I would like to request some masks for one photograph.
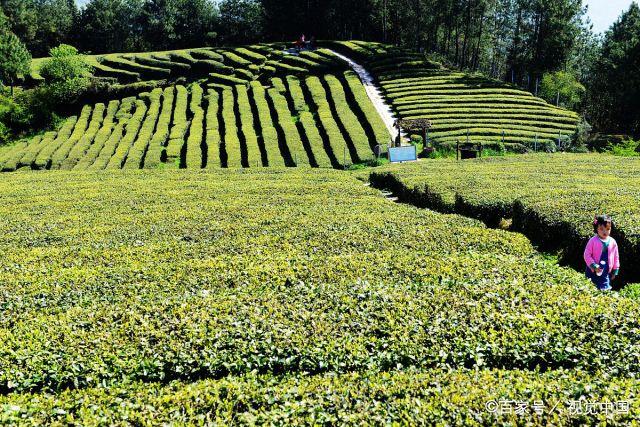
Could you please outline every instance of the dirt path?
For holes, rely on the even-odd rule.
[[[381,117],[394,140],[397,136],[398,132],[394,125],[396,119],[390,105],[386,103],[381,93],[380,89],[375,83],[373,76],[361,65],[351,59],[332,50],[331,51],[332,53],[349,64],[350,67],[356,72],[363,84],[370,99]],[[403,138],[406,137],[403,133]]]

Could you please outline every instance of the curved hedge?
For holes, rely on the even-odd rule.
[[[186,87],[182,85],[177,85],[176,90],[175,105],[173,114],[171,132],[170,130],[169,139],[166,148],[166,163],[172,167],[180,167],[180,159],[182,150],[185,143],[184,139],[188,129],[189,123],[187,118],[188,102],[188,92]]]
[[[143,159],[149,148],[150,143],[159,118],[162,101],[163,90],[159,88],[153,90],[148,96],[150,104],[148,110],[136,139],[126,157],[126,162],[123,166],[124,169],[140,169],[143,165]]]
[[[205,140],[207,148],[207,163],[206,165],[209,169],[222,166],[222,155],[221,151],[222,147],[222,139],[220,133],[218,118],[219,110],[219,101],[220,97],[217,91],[210,89],[207,91],[208,105],[206,116],[206,131]]]

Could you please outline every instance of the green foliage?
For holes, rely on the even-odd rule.
[[[593,66],[593,72],[588,80],[589,90],[589,112],[596,127],[603,132],[640,135],[640,79],[637,72],[640,61],[640,7],[634,2],[604,36],[600,55]]]
[[[249,43],[260,40],[263,34],[262,27],[263,11],[261,2],[254,0],[222,0],[219,5],[220,13],[221,39],[226,44]]]
[[[552,104],[556,104],[569,109],[575,109],[581,102],[586,92],[585,86],[578,82],[574,75],[565,71],[559,71],[545,74],[542,79],[540,89],[540,96]]]
[[[23,76],[28,75],[30,69],[31,55],[24,45],[15,34],[8,32],[0,31],[0,83],[4,85],[13,86],[17,83],[18,79]]]
[[[110,424],[158,422],[191,424],[214,417],[220,423],[346,424],[405,423],[495,424],[499,420],[516,425],[522,418],[510,413],[499,419],[484,409],[487,399],[509,398],[553,402],[569,399],[626,400],[638,387],[638,316],[640,304],[636,299],[598,293],[581,274],[551,264],[520,234],[488,229],[477,221],[391,203],[346,172],[317,170],[187,171],[99,173],[12,174],[0,181],[0,193],[20,202],[24,212],[16,216],[15,205],[0,204],[1,225],[0,285],[3,291],[0,344],[0,405],[3,423],[39,422],[43,424]],[[594,417],[546,412],[531,421],[540,424],[590,424]],[[633,404],[629,413],[601,420],[608,423],[633,424],[639,413]]]
[[[42,65],[40,71],[41,76],[45,79],[46,84],[41,96],[45,97],[52,109],[62,104],[69,103],[73,103],[81,95],[86,91],[89,85],[89,76],[92,68],[86,62],[84,57],[78,54],[77,49],[71,46],[63,44],[50,50],[50,57]]]
[[[50,57],[43,64],[40,70],[40,73],[47,83],[53,83],[68,80],[86,77],[90,73],[91,68],[86,62],[83,56],[79,54],[77,49],[72,46],[63,44],[50,50]]]
[[[623,142],[624,143],[612,145],[609,151],[612,154],[617,156],[630,157],[640,156],[640,142],[632,139],[628,139]]]

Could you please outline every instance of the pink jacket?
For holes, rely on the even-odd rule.
[[[584,253],[584,260],[589,267],[593,264],[599,264],[603,247],[603,245],[598,235],[594,235],[587,243]],[[608,251],[608,257],[609,273],[620,268],[619,254],[617,242],[611,236]]]

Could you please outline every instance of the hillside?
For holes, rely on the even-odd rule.
[[[0,156],[0,171],[10,171],[21,169],[128,169],[165,167],[188,168],[295,166],[340,168],[374,160],[373,146],[390,142],[389,134],[366,94],[361,82],[352,71],[346,71],[347,64],[324,49],[292,55],[265,45],[231,49],[176,51],[159,53],[89,57],[89,61],[94,63],[96,76],[118,80],[115,91],[150,89],[134,96],[85,106],[77,116],[69,117],[59,129],[18,144],[11,151]],[[40,61],[35,61],[35,75]]]
[[[345,63],[339,60],[324,48],[313,51],[304,51],[297,55],[290,54],[282,49],[283,45],[271,44],[260,44],[231,48],[205,48],[139,53],[117,53],[101,55],[86,55],[86,62],[94,68],[94,77],[126,86],[135,83],[131,88],[142,87],[148,88],[184,79],[207,78],[210,83],[231,84],[245,83],[257,79],[265,80],[275,75],[294,75],[316,73],[320,74],[332,71],[342,71],[347,68]],[[31,82],[36,83],[42,79],[39,70],[46,58],[40,58],[32,60]]]
[[[579,116],[575,113],[552,105],[528,92],[496,80],[492,80],[477,74],[470,74],[448,69],[437,63],[428,61],[422,55],[380,44],[353,41],[329,43],[332,47],[364,62],[377,79],[385,96],[400,119],[429,118],[434,126],[429,136],[438,146],[451,147],[458,140],[465,143],[468,134],[469,141],[486,143],[489,147],[504,143],[506,149],[519,152],[529,149],[544,149],[546,144],[554,144],[558,141],[569,137],[575,132]]]
[[[390,135],[359,79],[344,61],[327,48],[293,54],[272,43],[232,48],[208,48],[133,54],[112,54],[87,57],[96,77],[111,85],[108,93],[131,95],[84,106],[78,115],[69,117],[59,129],[18,144],[10,152],[0,155],[0,170],[37,169],[84,169],[189,168],[297,166],[341,168],[374,160],[374,147],[389,143]],[[458,140],[484,143],[485,147],[520,152],[543,150],[570,136],[576,130],[577,114],[550,105],[530,93],[481,76],[452,71],[427,60],[421,55],[379,44],[353,41],[323,43],[363,63],[375,77],[386,100],[399,118],[429,118],[434,125],[429,135],[440,149],[451,148]],[[32,82],[37,83],[43,59],[32,63]]]

